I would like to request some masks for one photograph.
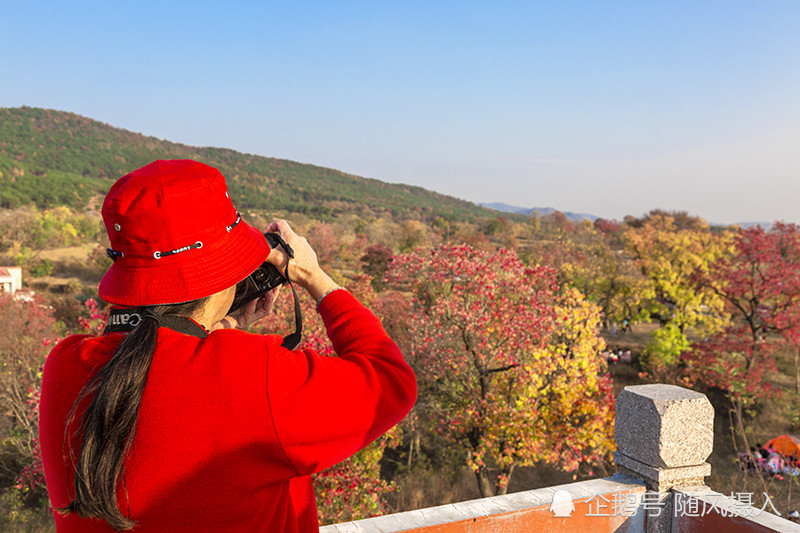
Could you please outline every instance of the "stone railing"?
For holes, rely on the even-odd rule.
[[[668,533],[687,532],[800,533],[800,526],[754,506],[719,494],[704,485],[704,479],[712,470],[707,460],[712,452],[714,411],[705,395],[676,386],[655,384],[627,387],[618,398],[616,408],[615,434],[618,450],[613,456],[620,472],[611,478],[600,479],[423,509],[322,527],[321,533],[389,533],[398,532],[441,533],[525,533],[536,531],[591,533]]]

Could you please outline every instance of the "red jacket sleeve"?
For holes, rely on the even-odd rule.
[[[370,443],[401,420],[411,409],[416,399],[417,389],[414,373],[405,362],[397,345],[390,339],[377,318],[347,291],[339,290],[330,294],[321,302],[319,310],[338,357],[326,357],[309,350],[293,352],[279,347],[270,351],[267,364],[267,394],[275,431],[285,454],[300,476],[322,470],[341,461]]]

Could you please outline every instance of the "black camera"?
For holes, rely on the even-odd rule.
[[[288,281],[278,270],[275,266],[267,262],[265,262],[251,274],[236,285],[235,297],[228,312],[230,314],[265,294],[276,287],[288,283]],[[286,246],[281,237],[275,233],[265,233],[264,236],[269,244],[270,248],[275,248],[279,246]]]

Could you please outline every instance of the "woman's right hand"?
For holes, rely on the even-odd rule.
[[[284,250],[280,247],[271,250],[267,260],[277,268],[283,274],[288,263],[290,279],[307,290],[317,302],[328,292],[339,286],[321,269],[316,254],[305,237],[297,235],[286,220],[280,219],[269,224],[264,232],[277,232],[294,251],[294,258],[290,259]]]

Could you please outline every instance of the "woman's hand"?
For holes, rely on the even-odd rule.
[[[252,324],[268,316],[271,312],[278,295],[280,287],[277,287],[257,299],[252,301],[235,312],[231,315],[226,316],[210,328],[211,332],[218,329],[246,329]]]
[[[316,254],[305,238],[296,234],[285,220],[277,220],[266,227],[265,232],[274,232],[280,234],[283,239],[294,251],[294,257],[290,259],[288,255],[281,246],[271,250],[267,260],[283,274],[286,270],[287,263],[289,275],[292,281],[307,290],[317,302],[328,292],[339,286],[320,268]],[[210,328],[211,332],[218,329],[246,329],[251,324],[268,316],[272,309],[280,286],[246,305],[236,312],[221,319]]]
[[[339,286],[320,268],[316,254],[305,238],[296,234],[286,220],[278,220],[268,225],[264,232],[274,232],[280,234],[283,239],[294,250],[294,258],[290,259],[282,247],[271,250],[267,260],[279,269],[281,273],[285,272],[287,262],[289,266],[289,276],[291,280],[307,290],[312,297],[317,301],[325,294]]]

